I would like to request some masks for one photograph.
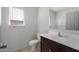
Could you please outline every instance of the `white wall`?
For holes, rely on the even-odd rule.
[[[0,43],[1,41],[1,25],[0,27]]]
[[[55,11],[49,10],[50,20],[50,27],[54,29],[56,29],[57,22],[56,19],[56,12]]]
[[[40,33],[44,33],[48,31],[49,29],[49,8],[45,7],[41,7],[39,8],[38,19],[38,32]]]
[[[1,17],[2,13],[1,12],[1,6],[0,9],[0,43],[1,41],[1,19],[2,21]]]
[[[35,38],[35,36],[37,32],[37,20],[38,12],[38,8],[33,7],[29,7],[23,8],[24,7],[20,8],[24,10],[24,15],[25,19],[24,17],[26,25],[24,26],[16,27],[8,26],[9,14],[9,8],[7,7],[3,7],[2,10],[2,22],[1,35],[2,39],[0,40],[6,42],[8,47],[7,48],[8,50],[6,51],[17,51],[15,50],[20,49],[25,47],[29,44],[27,43],[34,38]]]

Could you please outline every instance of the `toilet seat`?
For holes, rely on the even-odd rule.
[[[36,51],[35,50],[40,41],[40,37],[38,33],[37,35],[37,39],[32,39],[34,40],[29,41],[29,46],[31,46],[32,50],[32,51]]]

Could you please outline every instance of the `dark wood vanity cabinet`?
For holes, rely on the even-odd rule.
[[[41,52],[79,52],[79,51],[72,48],[59,43],[51,40],[47,38],[41,36]]]

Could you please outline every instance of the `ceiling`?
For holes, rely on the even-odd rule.
[[[51,7],[50,9],[56,12],[63,11],[64,10],[69,9],[69,7]]]

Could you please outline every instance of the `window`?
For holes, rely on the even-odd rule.
[[[9,11],[9,25],[18,26],[20,26],[25,25],[24,18],[24,10],[17,8],[11,8],[10,6]]]

